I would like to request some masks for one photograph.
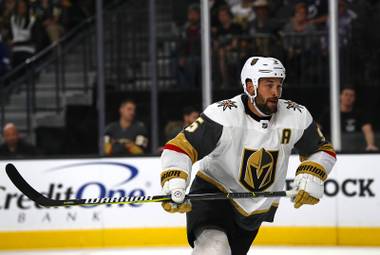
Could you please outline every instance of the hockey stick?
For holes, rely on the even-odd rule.
[[[171,195],[144,196],[124,197],[114,197],[94,198],[80,199],[58,200],[52,199],[45,196],[37,191],[25,181],[13,164],[10,163],[6,165],[6,173],[14,185],[25,195],[30,199],[40,205],[46,207],[67,206],[80,205],[84,206],[88,205],[113,204],[131,204],[155,202],[171,201]],[[288,197],[293,196],[292,191],[278,191],[274,192],[252,192],[230,193],[214,193],[192,194],[186,195],[185,199],[196,200],[216,200],[236,198],[274,197]]]

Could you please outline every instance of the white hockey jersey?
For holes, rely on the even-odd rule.
[[[188,177],[191,173],[191,164],[200,159],[200,170],[196,175],[224,192],[271,191],[278,191],[284,189],[289,157],[294,147],[303,158],[313,159],[311,155],[320,153],[327,154],[322,157],[314,157],[317,163],[323,167],[327,175],[335,161],[335,153],[330,144],[327,143],[313,120],[312,116],[305,107],[288,100],[279,100],[277,112],[270,117],[262,118],[255,115],[249,110],[247,105],[248,97],[244,95],[239,95],[231,99],[226,100],[210,105],[196,122],[186,128],[175,138],[166,144],[162,157],[162,168],[164,173],[171,169],[181,170],[182,177]],[[265,213],[278,206],[279,198],[232,199],[231,201],[238,212],[244,217]]]

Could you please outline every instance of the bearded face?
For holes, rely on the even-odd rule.
[[[248,81],[247,85],[249,95],[254,95],[256,92],[257,94],[255,98],[255,104],[257,109],[262,113],[266,115],[271,115],[277,112],[278,101],[281,96],[282,90],[282,84],[283,78],[273,78],[267,77],[269,78],[260,78],[258,86],[256,91],[252,82],[253,81]]]
[[[277,112],[278,96],[273,96],[268,98],[264,98],[259,92],[257,96],[255,99],[256,107],[263,113],[267,115],[270,115]]]

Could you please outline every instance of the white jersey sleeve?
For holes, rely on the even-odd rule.
[[[222,121],[214,112],[213,108],[218,107],[214,104],[208,107],[195,122],[185,128],[176,137],[169,141],[167,143],[161,156],[161,184],[172,178],[180,177],[185,179],[188,181],[190,180],[192,165],[214,150],[217,146],[223,130]]]
[[[323,180],[325,180],[332,169],[336,161],[336,155],[335,151],[332,146],[326,139],[320,130],[309,111],[304,107],[304,115],[299,124],[303,125],[304,130],[301,136],[295,145],[295,148],[300,155],[302,162],[300,166],[297,170],[297,174],[302,173],[311,173],[319,177]]]

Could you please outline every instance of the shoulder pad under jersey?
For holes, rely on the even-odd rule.
[[[243,104],[241,100],[241,95],[239,95],[231,99],[229,99],[223,100],[210,105],[204,111],[204,113],[207,117],[223,126],[232,126],[237,124],[242,112],[244,112],[244,108]]]
[[[276,116],[277,115],[278,117],[277,122],[280,126],[282,124],[286,126],[295,128],[300,129],[305,129],[310,125],[313,120],[313,119],[310,113],[305,106],[296,103],[290,100],[279,99],[278,104],[278,108]]]

